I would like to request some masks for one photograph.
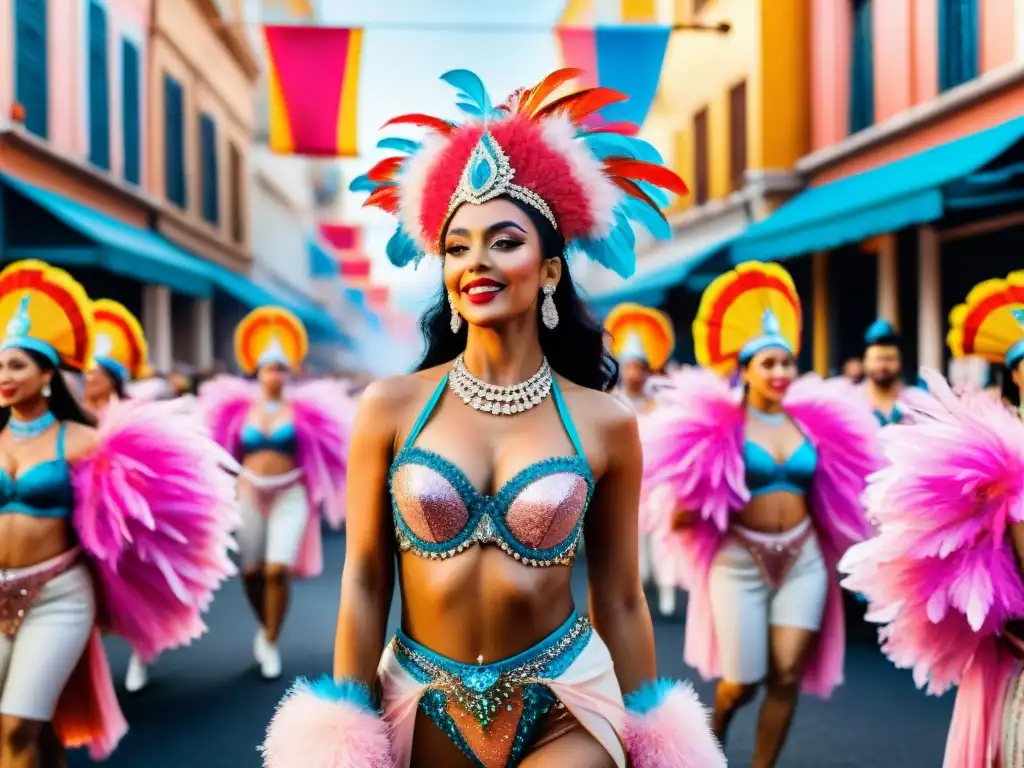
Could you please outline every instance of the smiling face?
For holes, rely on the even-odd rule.
[[[279,362],[263,364],[258,370],[257,377],[264,393],[268,398],[273,399],[279,398],[286,382],[288,377],[288,368]]]
[[[444,284],[459,313],[470,326],[496,327],[518,317],[536,316],[536,307],[543,285],[556,285],[561,275],[562,260],[558,258],[544,258],[540,234],[528,215],[512,202],[504,199],[496,199],[481,205],[463,204],[453,216],[444,240]]]
[[[54,370],[44,370],[23,349],[11,348],[0,352],[0,407],[7,408],[35,400],[40,397],[44,387],[51,383]]]
[[[794,357],[790,352],[778,347],[771,347],[758,352],[749,362],[743,372],[743,378],[749,389],[750,394],[755,395],[767,402],[776,403],[781,402],[789,386],[796,377],[797,372]]]
[[[96,365],[85,374],[84,381],[85,384],[84,389],[85,397],[92,401],[104,401],[109,399],[114,392],[115,386],[112,377],[102,366]]]

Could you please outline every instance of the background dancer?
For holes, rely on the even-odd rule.
[[[669,234],[655,202],[665,198],[660,186],[682,193],[681,179],[661,167],[651,146],[608,127],[592,134],[584,125],[599,108],[624,96],[600,87],[551,98],[578,70],[560,70],[495,109],[478,77],[461,69],[445,75],[470,119],[460,126],[420,114],[396,118],[393,123],[419,122],[432,130],[423,144],[399,141],[409,158],[387,158],[354,184],[375,187],[369,202],[402,216],[388,254],[402,266],[431,253],[443,253],[443,286],[423,325],[428,349],[417,373],[371,384],[362,399],[353,438],[349,525],[333,676],[298,686],[279,708],[264,745],[265,763],[272,768],[422,766],[588,765],[639,768],[723,767],[696,696],[676,684],[643,685],[656,675],[652,628],[637,571],[637,509],[641,463],[634,414],[607,392],[616,384],[617,365],[605,349],[604,332],[583,309],[564,260],[575,249],[626,275],[635,264],[631,219]],[[569,583],[580,536],[586,537],[591,617],[577,614]],[[396,553],[403,609],[401,629],[387,646],[384,637],[394,586]],[[621,690],[631,692],[632,714],[625,712]]]
[[[605,319],[605,328],[612,337],[612,352],[621,365],[621,379],[615,393],[638,414],[646,413],[655,405],[651,382],[652,374],[662,373],[674,349],[675,337],[670,318],[659,311],[633,303],[623,303],[614,308]],[[675,612],[677,579],[665,557],[658,560],[659,570],[654,570],[651,551],[651,539],[647,521],[640,519],[639,562],[641,579],[646,583],[653,578],[658,587],[658,606],[661,616],[671,616]]]
[[[281,660],[277,644],[287,611],[291,578],[313,578],[322,571],[321,514],[335,528],[344,521],[344,495],[351,403],[342,384],[328,380],[288,385],[289,377],[300,371],[309,347],[305,328],[294,314],[277,306],[255,309],[240,322],[235,333],[236,360],[244,373],[257,379],[255,383],[225,376],[204,383],[199,397],[215,439],[241,461],[242,473],[238,483],[243,522],[237,533],[246,595],[259,624],[252,651],[264,678],[274,679],[281,675]]]
[[[234,570],[226,554],[234,500],[221,449],[185,424],[174,424],[159,406],[127,403],[107,407],[99,428],[70,394],[58,369],[84,370],[90,363],[94,337],[92,306],[82,287],[66,273],[36,260],[11,263],[0,275],[0,326],[6,329],[0,348],[0,489],[0,631],[0,764],[14,768],[38,766],[44,725],[49,721],[64,747],[87,746],[96,760],[109,755],[127,728],[115,697],[97,623],[111,628],[145,658],[198,638],[205,631],[201,616],[218,584]]]
[[[126,399],[128,385],[148,374],[148,347],[143,330],[137,319],[120,303],[107,299],[100,299],[92,302],[95,334],[95,347],[92,364],[85,374],[83,405],[94,417],[98,416],[110,401]]]
[[[645,465],[645,505],[658,526],[659,554],[684,564],[682,587],[689,589],[685,659],[708,679],[721,678],[716,690],[713,730],[723,742],[735,711],[753,699],[760,684],[767,687],[759,718],[752,766],[766,768],[777,764],[801,691],[827,696],[841,682],[844,656],[843,608],[834,566],[848,547],[871,532],[859,500],[867,476],[878,464],[874,436],[878,428],[867,405],[844,379],[823,382],[812,374],[796,379],[802,309],[790,275],[778,264],[746,263],[716,279],[704,293],[693,329],[697,362],[714,370],[678,373],[658,395],[656,406],[641,422]],[[721,376],[739,372],[743,389],[732,389]]]

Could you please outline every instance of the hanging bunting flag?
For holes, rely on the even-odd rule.
[[[557,29],[557,36],[565,66],[578,68],[587,73],[578,80],[582,85],[607,87],[625,93],[630,98],[626,101],[608,106],[601,113],[604,120],[611,123],[626,122],[641,126],[646,118],[657,92],[661,72],[672,28],[664,26],[598,26],[594,28],[564,27]]]
[[[357,108],[363,29],[304,26],[265,26],[263,30],[267,51],[270,124],[270,149],[276,153],[336,157],[354,157],[358,155],[357,138]]]
[[[318,230],[320,237],[336,254],[335,272],[352,285],[360,285],[368,281],[371,273],[371,262],[362,250],[361,228],[357,226],[323,223],[319,223]]]

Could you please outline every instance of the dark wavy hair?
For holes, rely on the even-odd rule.
[[[606,346],[604,329],[592,316],[576,290],[566,263],[553,296],[559,319],[558,326],[549,330],[539,319],[541,301],[537,304],[539,334],[542,351],[557,374],[581,386],[602,391],[611,390],[618,383],[619,365]],[[422,370],[450,362],[466,348],[467,328],[465,322],[456,334],[450,328],[450,310],[443,282],[433,304],[421,318],[420,327],[426,343],[426,351],[416,370]],[[565,258],[566,242],[546,218],[532,207],[512,198],[502,197],[515,205],[528,216],[540,235],[543,258]]]
[[[42,371],[52,371],[53,375],[50,385],[49,409],[59,422],[74,422],[88,426],[95,426],[96,422],[87,412],[69,389],[63,377],[59,368],[55,366],[49,358],[38,352],[28,349],[21,349],[25,354],[29,356]],[[0,430],[6,426],[10,418],[11,408],[0,408]]]

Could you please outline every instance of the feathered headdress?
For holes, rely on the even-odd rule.
[[[504,195],[531,206],[547,219],[564,238],[572,251],[579,251],[625,278],[635,269],[634,236],[630,221],[642,224],[656,237],[667,238],[672,234],[661,210],[669,201],[663,190],[685,195],[686,186],[676,174],[662,166],[660,156],[650,144],[633,136],[637,127],[626,123],[589,126],[599,109],[628,98],[622,93],[603,87],[587,88],[553,99],[555,91],[582,72],[568,68],[553,72],[532,89],[519,89],[500,107],[494,107],[479,77],[465,69],[448,72],[441,78],[459,90],[458,107],[470,119],[460,124],[421,114],[407,114],[392,119],[385,125],[410,124],[428,128],[429,134],[423,142],[392,138],[381,139],[377,147],[402,151],[404,156],[388,157],[351,183],[351,190],[371,192],[365,204],[399,216],[400,226],[386,248],[390,261],[399,266],[417,262],[422,255],[442,253],[440,236],[457,208],[464,202],[480,204]]]
[[[127,383],[146,374],[148,370],[148,346],[142,326],[134,315],[121,304],[109,299],[100,299],[92,303],[95,331],[94,362],[110,371],[123,383]]]
[[[670,318],[660,311],[634,303],[624,303],[617,306],[610,312],[605,321],[605,328],[612,337],[612,354],[620,360],[637,359],[644,361],[654,371],[661,370],[671,355],[675,345],[674,331]]]
[[[1024,270],[1011,273],[1004,279],[987,280],[975,286],[969,293],[964,303],[954,307],[949,316],[950,328],[946,339],[953,357],[978,356],[993,362],[1001,362],[1013,370],[1024,358]]]
[[[17,348],[31,350],[47,357],[54,365],[82,371],[90,364],[94,339],[93,315],[90,301],[83,287],[65,271],[38,260],[24,260],[9,264],[0,274],[0,326],[5,329],[0,349]]]
[[[261,307],[250,312],[238,325],[235,332],[235,345],[236,359],[245,374],[251,375],[261,366],[273,363],[282,364],[295,371],[302,365],[308,351],[308,337],[303,324],[292,312],[280,307]]]
[[[697,363],[726,375],[763,349],[778,347],[799,355],[802,324],[801,304],[791,276],[782,266],[774,263],[746,262],[715,279],[704,292],[693,327]]]

